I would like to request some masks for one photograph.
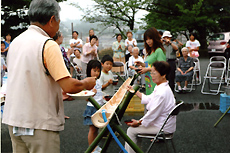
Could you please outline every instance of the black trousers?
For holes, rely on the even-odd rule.
[[[170,89],[171,87],[172,92],[174,92],[175,84],[175,78],[176,64],[176,59],[167,59],[167,61],[169,64],[171,68],[168,78]]]
[[[128,58],[131,57],[130,53],[129,53],[125,55],[125,60],[126,62],[130,59]]]

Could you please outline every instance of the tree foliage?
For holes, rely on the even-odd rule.
[[[20,34],[22,32],[26,30],[29,24],[29,19],[27,13],[31,0],[4,0],[2,1],[1,10],[1,35],[4,36],[8,33],[10,33],[13,38]],[[57,0],[59,2],[64,1],[66,0]]]
[[[188,33],[192,32],[196,32],[201,43],[201,48],[206,48],[207,45],[206,40],[207,36],[211,33],[225,31],[230,31],[230,27],[227,22],[230,18],[230,12],[229,1],[225,0],[220,1],[216,0],[176,0],[172,1],[164,0],[144,0],[147,5],[143,6],[150,12],[146,17],[145,21],[146,21],[149,27],[153,26],[157,28],[169,30],[174,33],[179,32],[183,34],[188,38]]]
[[[139,9],[138,7],[142,4],[142,0],[122,0],[124,1],[116,0],[92,0],[96,3],[95,4],[91,9],[82,9],[85,14],[82,19],[86,21],[92,23],[99,22],[101,26],[103,26],[106,28],[110,27],[114,27],[119,30],[122,35],[125,36],[125,31],[132,30],[134,30],[135,16],[137,12]],[[77,7],[80,8],[80,6]]]

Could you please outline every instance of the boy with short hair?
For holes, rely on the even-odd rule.
[[[103,57],[101,61],[102,65],[102,69],[100,79],[101,83],[103,84],[102,87],[103,92],[107,95],[113,96],[114,94],[113,77],[113,72],[112,74],[111,70],[113,66],[113,58],[111,56],[107,55],[103,56]]]

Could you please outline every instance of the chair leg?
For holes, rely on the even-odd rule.
[[[165,133],[163,133],[163,139],[168,153],[169,153],[169,149],[165,138]]]
[[[137,145],[141,150],[142,148],[141,146],[142,142],[142,138],[138,137],[137,138]]]
[[[153,145],[157,140],[157,137],[155,137],[148,148],[146,152],[147,153],[149,153],[150,150]]]
[[[173,147],[174,153],[176,153],[176,149],[172,138],[171,141]]]

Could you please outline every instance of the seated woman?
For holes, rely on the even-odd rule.
[[[136,94],[141,100],[141,104],[146,104],[147,113],[139,120],[132,119],[132,123],[128,123],[127,125],[132,126],[127,129],[127,134],[134,143],[137,143],[137,134],[156,134],[160,129],[171,110],[175,107],[175,99],[172,91],[168,84],[167,78],[170,71],[170,66],[167,62],[163,61],[158,61],[153,63],[153,68],[152,66],[150,75],[151,73],[152,81],[157,84],[156,85],[153,92],[149,95],[146,95],[137,91]],[[164,128],[165,133],[174,133],[176,129],[176,117],[171,117],[166,124]],[[129,153],[135,153],[135,151],[127,144],[129,143],[125,143],[125,147],[128,152]],[[132,89],[131,85],[130,87],[129,85],[128,90]]]
[[[193,69],[194,65],[193,58],[188,56],[189,51],[188,48],[185,47],[181,49],[183,57],[180,57],[179,59],[178,66],[177,70],[178,70],[176,74],[176,82],[178,86],[179,93],[180,93],[183,91],[181,90],[186,91],[187,89],[188,81],[191,81],[192,79],[193,73]],[[181,82],[184,81],[185,81],[185,84],[183,90],[181,87]]]
[[[129,66],[128,72],[129,76],[133,76],[135,73],[135,71],[142,70],[138,68],[135,64],[136,60],[137,61],[144,63],[144,61],[142,57],[140,56],[139,55],[139,49],[138,47],[134,47],[132,50],[132,55],[133,56],[129,57],[128,64],[128,68]],[[141,74],[141,82],[142,88],[145,88],[145,74]],[[137,84],[137,82],[136,80],[134,84]]]

